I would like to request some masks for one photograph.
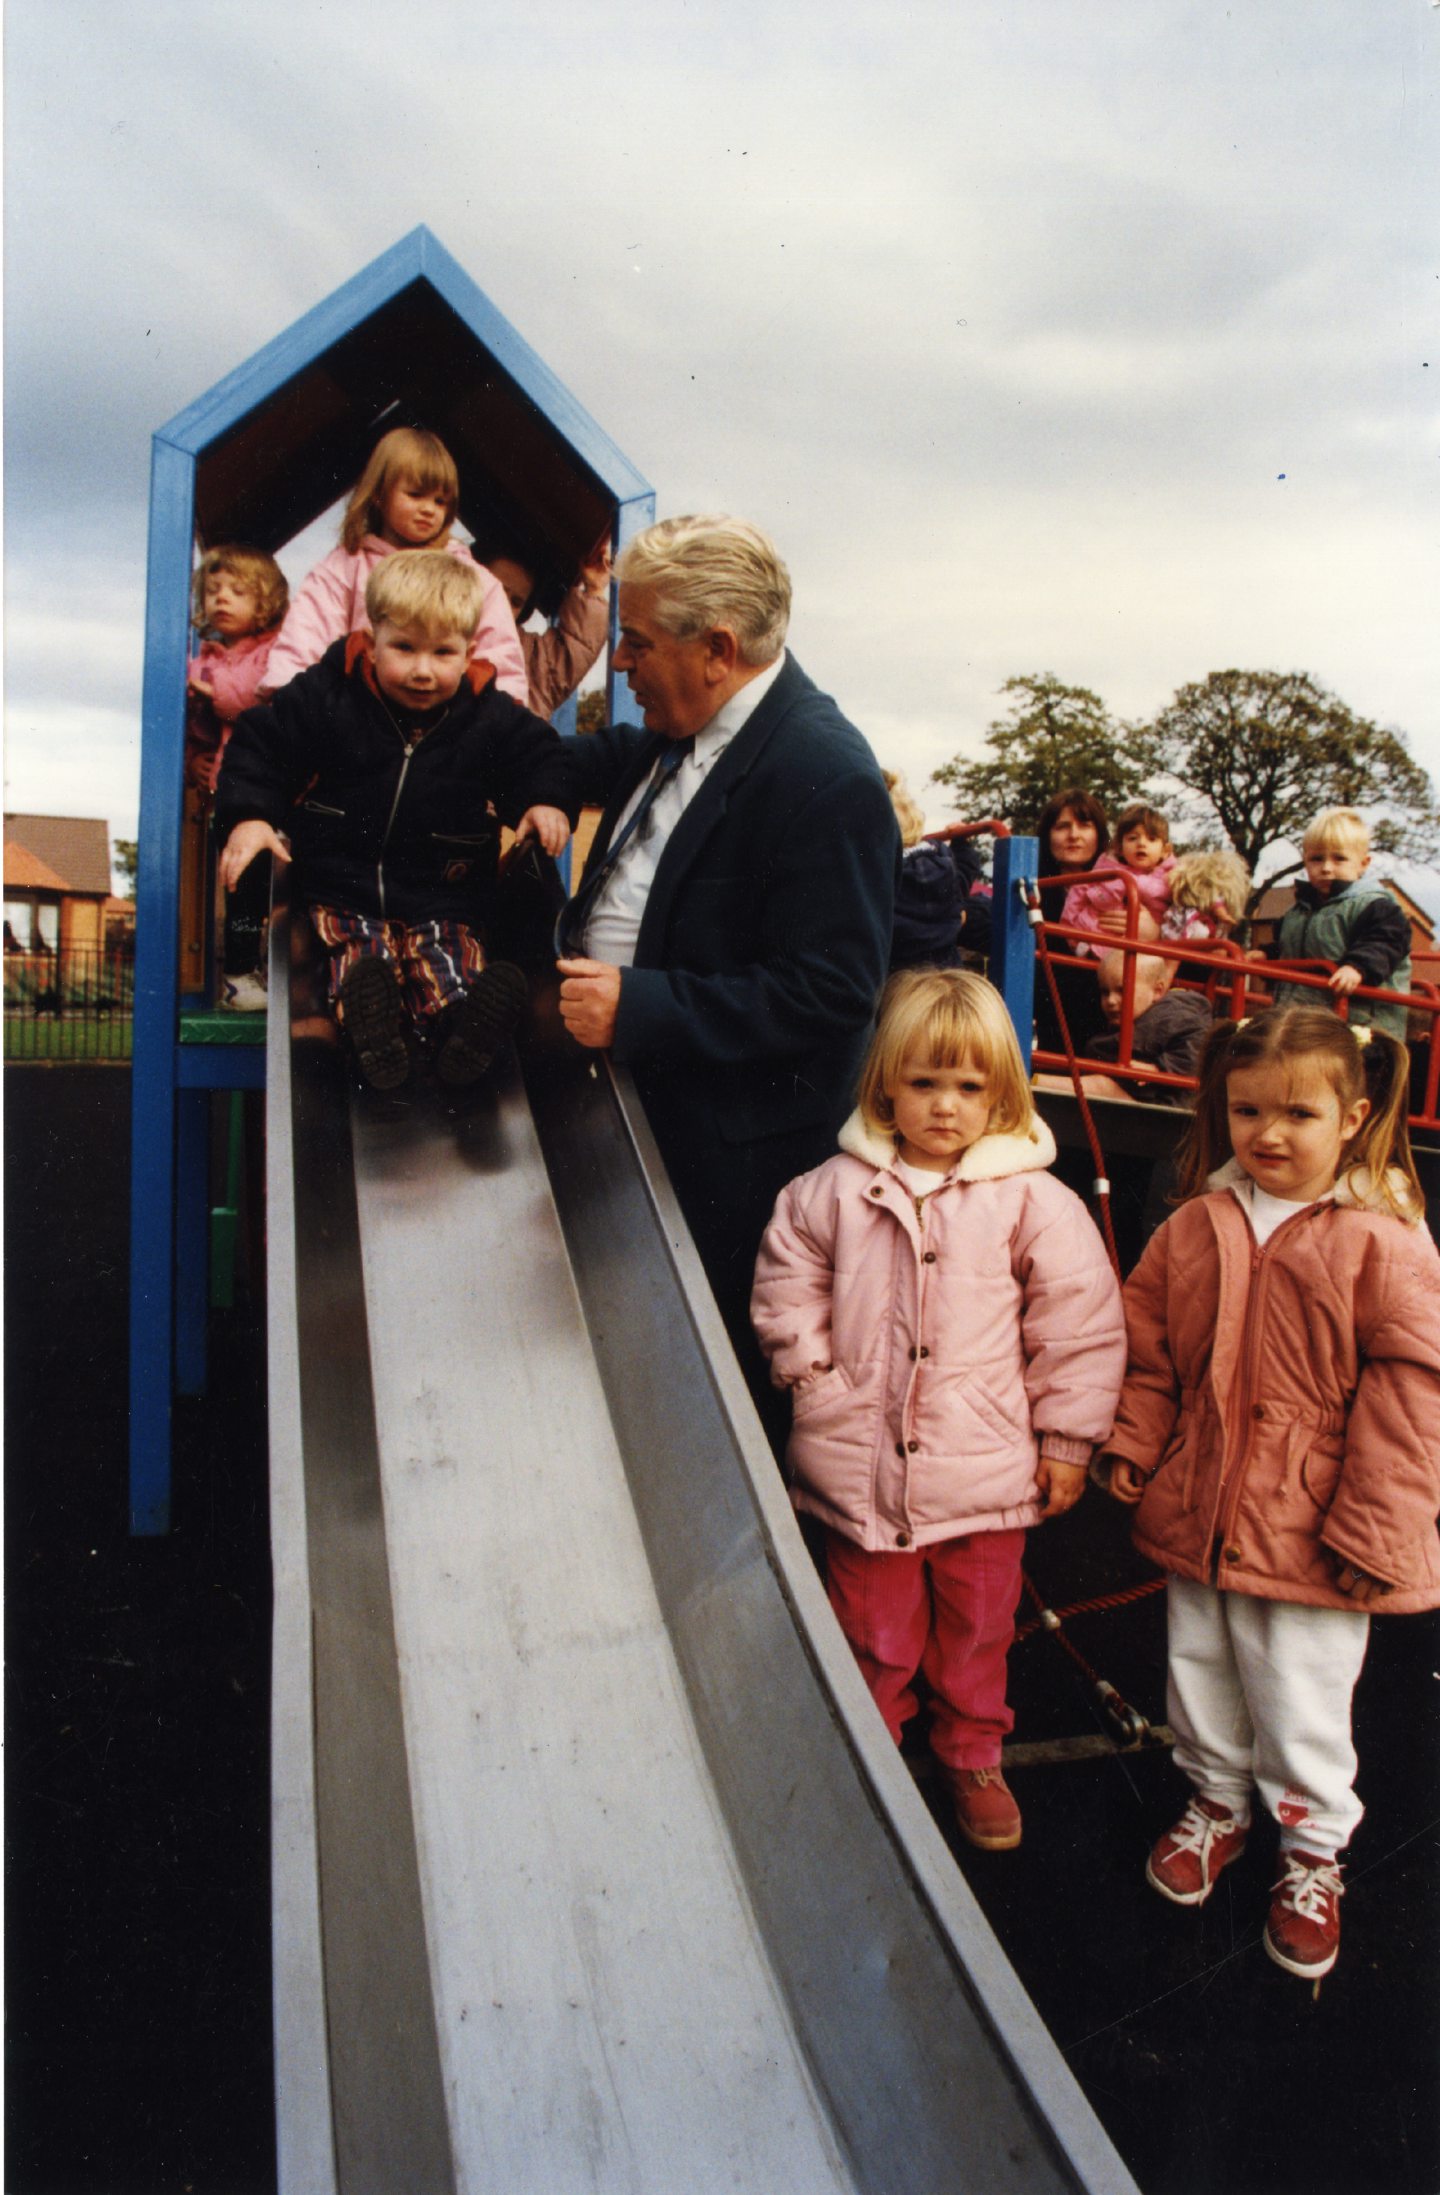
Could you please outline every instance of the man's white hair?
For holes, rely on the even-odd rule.
[[[791,605],[791,578],[773,542],[762,530],[742,520],[722,515],[689,515],[661,521],[635,537],[620,554],[615,567],[617,582],[652,590],[657,621],[677,637],[688,638],[723,625],[733,628],[745,663],[762,666],[774,661],[784,646]]]

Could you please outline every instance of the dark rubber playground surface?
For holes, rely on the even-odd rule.
[[[245,2195],[274,2188],[267,1850],[268,1568],[266,1547],[263,1314],[253,1301],[214,1321],[211,1397],[177,1409],[175,1529],[166,1541],[131,1542],[125,1512],[128,1074],[122,1069],[27,1067],[7,1071],[8,2047],[6,2188],[13,2195]],[[1015,1769],[1012,1781],[1026,1818],[1018,1852],[956,1855],[1022,1977],[1146,2195],[1436,2195],[1440,2170],[1440,1620],[1379,1621],[1356,1707],[1366,1819],[1352,1849],[1340,1963],[1318,1996],[1268,1961],[1260,1945],[1274,1841],[1263,1827],[1200,1913],[1169,1908],[1143,1882],[1144,1853],[1179,1808],[1183,1788],[1163,1751]],[[1139,1579],[1119,1511],[1091,1495],[1075,1515],[1033,1536],[1030,1569],[1049,1600],[1062,1607]],[[1155,1597],[1066,1625],[1083,1655],[1152,1721],[1163,1719],[1163,1603]],[[1011,1667],[1018,1739],[1073,1738],[1101,1727],[1087,1682],[1048,1635],[1017,1646]]]

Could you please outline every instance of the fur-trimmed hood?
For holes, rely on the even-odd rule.
[[[967,1148],[945,1178],[963,1181],[1000,1180],[1023,1172],[1043,1172],[1052,1165],[1058,1148],[1048,1126],[1036,1113],[1026,1133],[987,1133]],[[892,1171],[899,1155],[892,1136],[871,1131],[857,1107],[843,1124],[838,1137],[839,1150],[882,1171]]]
[[[757,1262],[751,1317],[777,1384],[794,1390],[794,1425],[788,1452],[797,1505],[868,1550],[903,1549],[973,1531],[1024,1528],[1039,1521],[1037,1443],[1058,1460],[1083,1464],[1109,1430],[1124,1371],[1125,1337],[1119,1290],[1097,1231],[1078,1198],[1046,1170],[1055,1147],[1048,1130],[980,1137],[922,1201],[897,1171],[894,1142],[852,1117],[840,1134],[841,1152],[782,1191]]]

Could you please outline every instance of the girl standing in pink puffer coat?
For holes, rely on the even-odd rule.
[[[316,565],[298,588],[269,657],[262,691],[270,695],[320,659],[337,639],[371,628],[364,598],[369,579],[379,561],[397,550],[434,547],[478,568],[485,582],[480,623],[471,644],[471,656],[493,664],[497,689],[528,707],[529,683],[513,613],[501,583],[451,534],[459,502],[458,474],[451,454],[438,437],[426,430],[403,427],[390,430],[376,445],[351,495],[342,524],[340,544]]]
[[[795,1505],[824,1524],[829,1599],[894,1740],[917,1705],[911,1682],[922,1669],[933,1695],[931,1743],[950,1790],[961,1834],[982,1849],[1008,1849],[1021,1841],[1020,1813],[1000,1771],[1002,1741],[1013,1725],[1005,1684],[1026,1528],[1071,1507],[1083,1491],[1091,1450],[1109,1434],[1125,1366],[1121,1295],[1096,1230],[1078,1199],[1048,1173],[1055,1142],[1036,1114],[1015,1036],[998,991],[967,971],[922,969],[892,978],[840,1154],[783,1190],[759,1254],[751,1313],[776,1384],[792,1391],[795,1418],[788,1453]]]

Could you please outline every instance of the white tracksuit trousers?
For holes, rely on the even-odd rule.
[[[1280,1826],[1280,1846],[1333,1858],[1345,1847],[1364,1813],[1353,1787],[1357,1764],[1351,1729],[1351,1700],[1368,1644],[1369,1613],[1267,1600],[1173,1577],[1167,1583],[1169,1658],[1167,1709],[1176,1738],[1173,1758],[1201,1795],[1227,1807],[1240,1822],[1248,1821],[1253,1787]]]

